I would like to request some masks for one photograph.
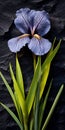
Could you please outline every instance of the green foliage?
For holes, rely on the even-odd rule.
[[[38,57],[38,61],[36,67],[32,81],[32,83],[31,83],[29,91],[26,99],[26,103],[28,110],[28,115],[30,113],[33,103],[35,96],[38,83],[39,80],[41,75],[41,67],[40,69],[41,65],[41,57]]]
[[[0,103],[4,108],[5,110],[6,108],[6,110],[12,117],[16,122],[20,128],[22,130],[23,130],[23,126],[20,122],[18,118],[16,116],[7,106],[2,103]]]
[[[36,60],[36,56],[34,56],[34,73],[32,81],[27,95],[25,99],[25,94],[23,78],[22,73],[17,56],[16,57],[16,77],[15,77],[11,64],[10,65],[10,72],[13,83],[13,88],[14,88],[12,91],[11,87],[6,80],[2,73],[0,71],[0,77],[1,77],[9,92],[14,104],[18,115],[17,116],[6,106],[2,103],[0,101],[0,103],[7,111],[12,117],[18,125],[20,129],[21,130],[46,130],[46,128],[49,122],[53,112],[59,99],[62,92],[64,86],[62,84],[61,86],[52,105],[49,112],[47,117],[46,118],[44,123],[42,123],[42,120],[44,116],[44,112],[46,107],[48,98],[52,84],[52,81],[51,81],[45,96],[42,102],[42,95],[44,94],[44,90],[46,85],[50,70],[51,63],[53,59],[57,53],[60,46],[61,41],[60,40],[58,44],[54,49],[54,43],[44,62],[41,65],[41,59],[40,55],[37,59],[37,63]],[[55,43],[55,38],[54,41]]]
[[[64,85],[61,85],[61,86],[57,94],[55,99],[49,112],[45,121],[43,125],[42,130],[45,130],[50,119],[54,110],[57,103],[59,99],[61,93],[63,89]]]
[[[48,98],[52,84],[52,81],[51,81],[46,94],[43,102],[40,104],[39,109],[39,130],[40,130],[43,117],[46,106]]]
[[[16,79],[21,92],[22,93],[24,98],[25,98],[24,87],[23,78],[21,69],[18,61],[17,56],[16,57]]]

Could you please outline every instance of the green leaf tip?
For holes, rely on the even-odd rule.
[[[10,115],[18,125],[20,129],[21,130],[23,130],[23,125],[22,125],[17,117],[13,112],[14,111],[9,110],[11,109],[7,107],[7,106],[0,102],[0,104]]]
[[[17,56],[16,57],[16,79],[21,92],[22,92],[24,99],[25,97],[24,86],[22,73],[21,69]]]
[[[64,87],[64,85],[62,84],[57,94],[53,103],[49,112],[45,121],[41,130],[46,130],[46,128],[50,120],[56,106],[60,97]]]

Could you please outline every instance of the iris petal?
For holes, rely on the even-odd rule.
[[[28,48],[36,55],[44,55],[45,54],[50,50],[51,46],[51,42],[48,40],[43,38],[39,39],[38,39],[34,37],[33,37],[28,45]]]
[[[28,33],[29,28],[29,24],[28,17],[29,9],[27,8],[23,9],[20,9],[20,10],[16,12],[16,16],[17,16],[14,21],[14,23],[19,31],[23,33]]]
[[[16,11],[16,17],[14,21],[15,24],[17,28],[20,32],[24,34],[24,35],[14,38],[10,39],[8,42],[8,47],[9,47],[11,51],[16,53],[17,52],[28,43],[28,47],[34,54],[39,55],[43,55],[45,54],[50,50],[51,46],[51,42],[49,42],[49,40],[43,38],[40,36],[44,36],[49,31],[51,26],[50,23],[49,16],[47,12],[43,10],[44,11],[39,11],[31,10],[28,8],[21,8],[21,9]],[[30,36],[29,35],[34,37],[31,39],[27,36]],[[30,33],[33,35],[28,34]]]
[[[50,22],[48,13],[47,12],[43,10],[44,11],[39,11],[31,10],[29,14],[29,18],[31,23],[32,23],[33,28],[35,28],[38,34],[42,36],[43,36],[48,33],[48,30],[49,32],[51,25],[50,27]]]
[[[24,12],[28,14],[30,11],[30,9],[28,8],[22,8],[16,11],[16,16],[22,15],[20,14]]]
[[[44,11],[39,11],[31,10],[28,8],[21,8],[21,9],[16,11],[16,15],[17,17],[14,21],[15,24],[17,28],[18,29],[23,33],[28,33],[29,28],[31,31],[32,32],[34,33],[35,31],[36,30],[38,34],[42,36],[46,34],[46,32],[47,34],[50,29],[50,25],[49,16],[47,12],[43,10]]]
[[[11,52],[15,52],[15,53],[20,51],[20,49],[24,47],[26,44],[30,42],[30,41],[29,37],[22,38],[16,37],[17,38],[13,38],[8,41],[8,46],[11,51]]]
[[[36,11],[34,10],[30,10],[28,18],[30,24],[33,30],[34,24],[34,18],[36,14]]]

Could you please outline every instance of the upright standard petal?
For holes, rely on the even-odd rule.
[[[50,29],[51,25],[50,24],[49,16],[47,12],[43,10],[44,11],[39,11],[31,10],[29,14],[30,20],[32,24],[33,28],[32,30],[34,30],[35,29],[38,34],[42,36],[45,36],[43,35],[47,34]]]
[[[24,47],[24,46],[30,42],[30,41],[29,37],[25,37],[23,38],[15,37],[17,38],[13,38],[8,41],[8,46],[11,52],[15,52],[15,53],[20,51],[20,49]]]
[[[23,33],[28,33],[29,28],[29,24],[28,17],[29,9],[27,7],[26,9],[22,9],[18,11],[17,10],[16,16],[17,16],[14,21],[14,23],[19,31]]]
[[[51,42],[48,40],[43,38],[39,39],[38,39],[34,37],[33,37],[28,45],[28,48],[36,55],[44,55],[45,54],[50,50],[51,46]]]
[[[31,31],[32,31],[34,27],[34,18],[36,14],[36,11],[34,10],[30,10],[28,17],[28,18],[30,25],[31,29],[30,27]],[[35,30],[34,29],[34,31],[35,31]]]
[[[29,8],[22,8],[16,11],[16,16],[22,15],[20,14],[23,13],[23,12],[27,14],[31,11],[30,10]]]

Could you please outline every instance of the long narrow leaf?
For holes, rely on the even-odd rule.
[[[50,52],[52,53],[49,53],[49,54],[42,65],[42,74],[44,70],[44,68],[47,64],[51,63],[51,62],[57,53],[59,49],[61,41],[61,39],[58,44],[55,48],[55,49]]]
[[[56,36],[53,41],[52,49],[53,51],[54,47],[56,40]]]
[[[44,102],[40,105],[39,112],[39,130],[40,130],[43,117],[46,106],[49,94],[51,88],[52,82],[53,81],[51,81],[48,89],[46,95],[44,99]]]
[[[22,125],[16,116],[7,106],[2,103],[0,103],[4,108],[5,110],[6,108],[6,110],[11,116],[18,125],[21,130],[23,130],[23,126]]]
[[[17,105],[17,101],[16,100],[15,95],[12,90],[8,83],[1,72],[0,71],[0,75],[4,83],[5,84],[8,91],[11,97],[16,108],[17,112],[20,118],[19,108],[19,105]]]
[[[30,130],[33,130],[33,123],[34,125],[33,121],[34,123],[33,119],[31,119],[30,124]]]
[[[28,116],[30,112],[32,107],[35,96],[38,82],[40,78],[41,73],[40,69],[41,71],[41,57],[38,57],[38,60],[35,71],[32,82],[30,86],[30,87],[26,100],[27,107],[28,109]]]
[[[42,130],[46,130],[46,128],[50,120],[54,110],[56,106],[61,94],[64,87],[64,85],[62,85],[59,90],[54,101],[52,106],[50,110],[46,119],[42,128]]]
[[[14,94],[10,86],[1,72],[0,71],[0,75],[4,83],[5,84],[8,91],[15,105],[16,105],[16,101],[14,95]]]
[[[49,75],[50,69],[50,62],[49,65],[48,63],[44,69],[44,73],[42,75],[40,86],[40,99],[41,99],[43,92],[45,88],[46,83]]]
[[[25,97],[24,90],[24,86],[22,73],[18,60],[17,55],[16,58],[16,79],[19,87],[23,95],[23,97]]]
[[[14,86],[14,90],[16,93],[21,107],[23,115],[26,116],[27,115],[27,111],[24,98],[22,92],[20,90],[15,78],[12,68],[11,63],[10,66],[10,71],[13,82]]]
[[[47,81],[50,70],[51,61],[52,61],[58,51],[58,50],[60,46],[61,40],[59,42],[55,49],[53,50],[56,39],[56,37],[53,42],[53,45],[45,60],[43,64],[42,65],[42,78],[40,88],[40,99],[41,99],[45,86]]]
[[[20,122],[22,123],[23,121],[23,117],[21,108],[19,102],[16,92],[14,92],[14,94],[16,101],[16,108]]]
[[[39,121],[38,123],[39,119],[38,121],[39,117],[38,118],[39,110],[39,100],[40,88],[40,81],[39,79],[37,90],[35,98],[35,102],[34,115],[34,130],[38,130],[39,128]]]

